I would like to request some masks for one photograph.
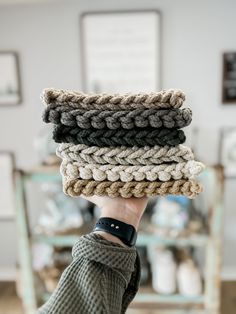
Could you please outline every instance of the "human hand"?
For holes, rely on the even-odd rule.
[[[147,205],[148,198],[131,198],[127,199],[121,198],[117,198],[103,197],[95,195],[91,197],[80,196],[98,206],[101,210],[100,217],[106,217],[113,218],[131,225],[137,230],[142,216]],[[95,231],[109,241],[113,242],[118,243],[123,246],[125,246],[123,242],[119,238],[108,233],[103,231]]]
[[[91,197],[87,197],[81,196],[85,199],[95,204],[101,209],[101,213],[100,217],[108,217],[113,218],[134,226],[137,231],[142,216],[147,205],[148,198],[131,198],[127,199],[123,198],[117,198],[103,197],[95,195]]]

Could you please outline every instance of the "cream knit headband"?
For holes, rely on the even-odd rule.
[[[96,181],[103,181],[107,180],[112,182],[117,181],[127,182],[134,181],[168,181],[172,179],[176,180],[183,179],[194,179],[196,175],[200,174],[204,168],[203,164],[194,160],[182,163],[176,163],[156,165],[137,166],[109,165],[89,164],[81,166],[79,162],[73,162],[64,160],[61,165],[61,174],[65,176],[70,179],[92,179]]]
[[[124,165],[153,165],[170,162],[183,162],[195,159],[194,158],[194,155],[189,147],[183,145],[179,145],[174,147],[166,146],[157,146],[151,147],[147,146],[141,147],[106,147],[88,146],[83,144],[75,145],[68,143],[62,143],[64,144],[59,144],[56,152],[59,157],[71,161],[78,161],[81,165],[92,164],[101,164]]]

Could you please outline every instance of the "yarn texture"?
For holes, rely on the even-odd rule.
[[[84,109],[88,110],[95,109],[103,110],[108,109],[113,110],[155,108],[180,108],[185,100],[185,94],[180,90],[171,89],[153,93],[148,93],[126,94],[121,95],[117,94],[85,94],[81,92],[70,91],[50,88],[43,90],[41,97],[42,100],[45,105],[53,104],[60,105],[65,105],[70,106],[75,109]]]
[[[117,181],[127,182],[134,181],[162,181],[166,182],[172,179],[176,180],[183,179],[194,179],[196,175],[200,174],[204,168],[203,164],[194,160],[183,163],[176,163],[156,165],[142,166],[129,166],[117,165],[119,166],[109,165],[89,164],[82,166],[77,162],[73,162],[64,160],[61,165],[61,174],[71,179],[93,179],[96,181],[104,181],[106,180],[114,182]]]
[[[134,128],[131,130],[126,130],[122,129],[114,130],[105,129],[99,130],[88,129],[88,130],[77,128],[79,127],[68,127],[61,125],[55,125],[53,132],[53,139],[58,143],[63,143],[84,144],[90,146],[95,145],[99,147],[116,146],[136,146],[140,147],[150,145],[148,146],[153,146],[157,145],[162,146],[168,145],[171,146],[175,146],[184,143],[186,138],[184,133],[182,130],[161,128],[162,129],[146,128],[143,131],[138,128]]]
[[[70,161],[77,161],[80,165],[93,164],[100,164],[123,165],[157,165],[163,163],[168,163],[173,162],[180,163],[194,159],[193,153],[189,147],[182,145],[178,145],[173,147],[167,146],[161,147],[161,146],[127,147],[123,146],[117,147],[105,147],[89,146],[82,144],[75,145],[70,143],[63,143],[59,144],[56,152],[57,156],[63,159]]]
[[[172,89],[149,93],[104,94],[87,94],[80,92],[50,88],[42,91],[41,98],[45,106],[43,113],[43,122],[54,124],[53,135],[54,142],[59,143],[56,153],[62,160],[60,170],[63,180],[63,189],[64,193],[73,197],[81,195],[88,196],[92,195],[127,198],[134,197],[139,198],[143,197],[164,196],[169,194],[178,195],[183,195],[189,198],[195,198],[202,190],[201,184],[194,178],[204,170],[204,164],[194,160],[194,155],[190,148],[182,145],[186,141],[186,137],[182,129],[190,124],[192,120],[192,111],[188,108],[181,108],[185,100],[185,94],[180,90]]]
[[[117,129],[121,128],[128,129],[132,129],[136,127],[141,128],[151,127],[155,128],[159,128],[163,127],[168,128],[182,128],[188,126],[192,120],[192,112],[189,108],[181,109],[145,109],[125,110],[119,111],[103,110],[105,111],[97,110],[86,110],[82,109],[72,110],[67,106],[56,106],[53,104],[46,107],[43,114],[43,120],[47,123],[61,124],[67,126],[74,127],[78,126],[79,128],[86,129],[94,128],[97,129],[102,129],[106,128],[111,129]]]
[[[125,183],[118,181],[115,182],[107,181],[100,182],[92,180],[71,180],[66,177],[63,177],[63,189],[65,194],[72,196],[77,196],[81,195],[88,196],[96,195],[100,196],[119,197],[127,198],[136,197],[143,197],[164,196],[169,194],[178,195],[183,195],[189,198],[195,198],[202,190],[201,184],[193,180],[180,180],[164,182],[148,182],[144,181],[138,182],[134,181]]]

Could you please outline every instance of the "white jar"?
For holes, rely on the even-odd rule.
[[[159,250],[157,248],[152,256],[152,281],[153,289],[157,292],[161,294],[171,294],[175,293],[176,289],[176,272],[177,268],[173,255],[173,253],[169,250],[163,249],[165,250]]]
[[[194,260],[189,259],[188,260],[181,262],[181,263],[178,268],[177,274],[178,288],[180,294],[187,296],[196,296],[201,294],[202,292],[202,282],[200,273],[198,269],[195,265],[193,261]]]

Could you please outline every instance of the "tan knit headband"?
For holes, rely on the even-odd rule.
[[[183,195],[190,198],[195,198],[202,190],[201,184],[196,181],[192,180],[180,180],[164,182],[148,182],[144,181],[138,182],[134,181],[125,183],[120,181],[112,182],[109,181],[99,182],[92,180],[71,180],[66,177],[63,177],[63,189],[66,194],[72,196],[77,196],[81,195],[88,196],[96,195],[100,196],[119,197],[127,198],[134,197],[143,197],[164,196],[169,194],[178,195]]]
[[[117,165],[119,166],[109,165],[89,164],[81,166],[79,162],[73,162],[64,160],[61,165],[61,174],[65,176],[70,179],[92,179],[96,181],[103,181],[107,180],[112,182],[117,181],[127,182],[134,181],[168,181],[172,179],[176,180],[183,179],[194,179],[196,175],[200,174],[204,168],[203,164],[194,160],[182,163],[176,163],[156,165],[136,166],[131,166]]]
[[[180,108],[185,100],[185,95],[182,91],[173,89],[160,91],[160,92],[132,94],[126,94],[122,95],[116,94],[86,94],[78,92],[73,91],[61,90],[50,88],[46,89],[42,92],[41,99],[45,105],[52,104],[63,105],[67,105],[71,106],[76,109],[83,109],[83,108],[88,110],[93,109],[106,109],[113,110],[128,109],[135,108],[133,109],[154,108]]]
[[[164,146],[165,147],[157,146],[151,147],[147,146],[139,148],[140,147],[105,147],[89,146],[82,144],[76,145],[69,143],[64,143],[59,145],[56,152],[59,157],[66,160],[71,161],[78,161],[80,165],[91,164],[100,164],[123,165],[153,165],[170,162],[183,162],[193,160],[194,156],[190,148],[186,146],[182,145],[174,146],[176,147]]]

